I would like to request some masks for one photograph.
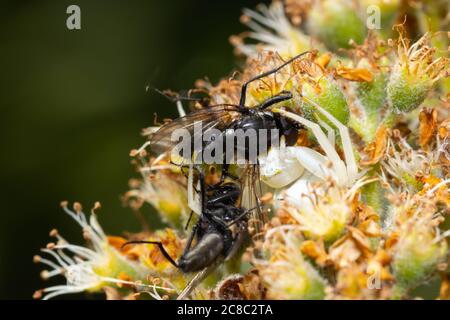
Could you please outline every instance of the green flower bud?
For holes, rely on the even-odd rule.
[[[429,277],[436,267],[438,263],[443,261],[446,256],[447,250],[447,246],[446,241],[436,241],[436,237],[432,226],[423,221],[417,220],[411,228],[404,228],[396,248],[396,252],[394,256],[393,265],[394,274],[397,281],[397,285],[402,288],[407,289],[414,288]]]
[[[396,112],[409,112],[417,108],[425,99],[432,86],[433,82],[428,79],[421,79],[417,78],[413,75],[408,74],[407,70],[403,69],[398,65],[397,65],[390,77],[387,89],[388,98],[391,106]]]
[[[316,85],[314,86],[308,83],[305,83],[302,88],[302,93],[304,97],[318,104],[327,111],[331,113],[334,117],[344,125],[348,122],[350,115],[349,109],[344,95],[334,80],[328,77],[323,77],[318,80]],[[307,118],[314,120],[315,115],[319,117],[323,121],[332,127],[334,126],[326,117],[316,112],[315,108],[312,104],[305,103],[302,110]]]
[[[445,76],[448,71],[449,59],[442,57],[433,60],[435,49],[428,46],[430,35],[426,34],[410,47],[407,40],[403,38],[401,31],[400,33],[399,44],[397,54],[398,58],[390,77],[387,87],[388,101],[395,112],[409,112],[417,108],[425,99],[433,84],[441,78]]]
[[[366,111],[368,117],[379,117],[379,111],[384,105],[386,98],[386,93],[385,86],[386,88],[387,79],[386,75],[382,73],[376,74],[371,82],[357,82],[357,95],[362,105]]]
[[[378,128],[381,121],[381,111],[386,102],[386,89],[387,79],[386,75],[382,73],[374,74],[373,80],[370,82],[359,82],[355,84],[356,88],[356,95],[364,113],[363,119],[358,118],[351,121],[352,126],[355,130],[366,142],[370,142],[374,140],[377,128]]]
[[[327,0],[323,1],[317,1],[309,13],[308,28],[312,35],[316,36],[325,43],[327,47],[335,51],[340,48],[349,48],[350,39],[361,45],[366,35],[366,29],[364,23],[357,14],[355,8],[341,0]]]

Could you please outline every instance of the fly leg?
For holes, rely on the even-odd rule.
[[[133,244],[153,244],[158,246],[160,250],[163,255],[174,267],[179,268],[178,264],[175,261],[169,254],[166,250],[163,245],[160,241],[131,241],[124,243],[121,248],[123,248],[128,245]]]
[[[182,255],[183,256],[190,250],[192,243],[193,240],[195,235],[196,235],[198,227],[198,222],[192,229],[192,230],[186,243],[186,245]]]
[[[225,180],[227,177],[235,181],[239,179],[239,177],[234,175],[233,174],[229,172],[230,165],[229,163],[225,163],[222,165],[222,169],[221,176],[219,184],[222,184]]]
[[[194,212],[191,210],[190,215],[184,229],[187,230],[191,220]]]
[[[239,216],[227,224],[227,227],[229,227],[243,219],[243,218],[253,211],[257,209],[257,207],[255,207],[253,208],[248,210],[239,215]]]
[[[224,163],[223,162],[221,175],[220,182],[218,183],[222,184],[227,176],[228,176],[228,172],[229,168],[230,165],[228,163]]]

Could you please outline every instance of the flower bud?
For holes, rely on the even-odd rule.
[[[300,225],[306,237],[314,240],[321,239],[329,243],[335,240],[343,234],[352,214],[352,210],[350,200],[344,189],[331,185],[324,184],[319,186],[319,184],[306,186],[303,182],[296,183],[286,191],[286,200],[284,209],[289,216]]]
[[[311,100],[319,105],[334,116],[339,121],[344,125],[348,122],[350,114],[348,106],[344,95],[334,80],[330,77],[325,76],[318,79],[315,84],[305,83],[302,88],[302,95],[308,99],[305,100]],[[317,114],[319,118],[333,128],[335,126],[324,116],[315,112],[315,107],[310,104],[305,103],[302,110],[307,118],[314,120],[314,114]]]
[[[309,262],[305,261],[300,249],[301,243],[298,235],[295,230],[284,230],[281,227],[277,229],[272,229],[266,238],[263,247],[268,256],[266,260],[256,259],[255,264],[259,271],[264,284],[267,289],[267,297],[270,299],[309,299],[323,299],[325,295],[325,281]]]
[[[424,208],[419,208],[414,211],[413,216],[408,216],[405,212],[397,213],[397,223],[399,226],[399,236],[394,253],[392,266],[398,287],[407,290],[418,286],[430,276],[440,262],[443,262],[447,254],[447,242],[436,233],[432,212],[427,210],[424,206]]]
[[[397,53],[397,60],[393,68],[387,87],[388,101],[395,112],[409,112],[417,108],[425,99],[427,95],[432,88],[433,84],[448,73],[449,59],[442,57],[433,60],[433,56],[435,49],[428,46],[430,35],[426,34],[410,47],[407,40],[403,38],[401,31]]]
[[[388,76],[381,71],[376,71],[369,68],[373,76],[372,77],[371,81],[362,81],[354,83],[354,89],[356,99],[355,104],[359,109],[359,113],[355,112],[351,117],[349,125],[368,143],[372,142],[375,138],[377,130],[379,127],[382,120],[383,109],[386,105],[386,87]],[[364,65],[365,60],[360,63],[360,65]]]
[[[370,82],[359,82],[357,85],[357,95],[362,105],[367,113],[367,117],[379,116],[379,111],[384,105],[385,100],[386,96],[385,88],[387,80],[386,75],[382,73],[374,74],[373,80]]]
[[[181,182],[184,177],[180,174],[168,171],[169,170],[157,170],[153,176],[149,177],[145,176],[142,182],[127,193],[125,198],[136,198],[140,202],[144,201],[152,205],[157,211],[163,221],[173,227],[181,229],[186,222],[190,211],[187,202],[187,194]]]
[[[431,233],[422,233],[422,231],[414,231],[402,238],[398,245],[398,249],[394,259],[393,266],[395,277],[402,287],[411,288],[419,284],[427,278],[434,270],[438,263],[442,261],[446,254],[447,250],[447,246],[445,241],[434,243],[434,236],[429,235]]]
[[[419,106],[425,99],[432,85],[432,82],[425,78],[421,79],[409,74],[406,69],[402,68],[398,63],[395,67],[388,83],[387,90],[390,103],[396,112],[410,112]]]

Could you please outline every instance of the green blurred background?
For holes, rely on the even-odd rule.
[[[0,136],[1,146],[0,171],[1,179],[0,262],[0,299],[30,299],[35,290],[47,285],[38,277],[42,266],[32,264],[32,257],[50,240],[48,233],[51,228],[58,228],[66,238],[82,244],[79,227],[58,207],[61,200],[80,201],[87,210],[98,200],[103,207],[99,213],[100,222],[108,233],[119,234],[124,231],[138,231],[140,226],[130,209],[122,206],[119,196],[127,190],[127,180],[135,174],[130,163],[129,151],[144,142],[139,130],[152,124],[154,111],[161,117],[176,117],[176,108],[162,96],[145,89],[147,85],[178,90],[191,88],[196,79],[208,76],[213,82],[228,74],[237,64],[227,37],[245,30],[238,22],[242,7],[255,7],[259,1],[146,1],[130,0],[126,1],[98,0],[2,1],[0,5],[1,117]],[[82,30],[73,31],[66,29],[66,7],[71,4],[80,5]],[[144,212],[147,219],[151,220],[152,212],[147,206]]]

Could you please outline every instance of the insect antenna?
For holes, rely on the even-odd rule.
[[[308,53],[311,53],[311,51],[306,51],[304,52],[299,54],[288,60],[279,66],[274,69],[270,70],[255,77],[247,81],[242,85],[239,106],[241,107],[245,107],[246,98],[246,94],[248,85],[252,82],[260,79],[277,72],[281,69],[283,68],[297,59]]]
[[[140,240],[137,240],[133,241],[129,241],[125,243],[121,246],[121,248],[122,250],[125,246],[135,244],[153,244],[158,246],[161,252],[166,259],[175,267],[179,269],[179,267],[177,263],[175,261],[168,253],[161,242],[159,241],[148,241]]]

